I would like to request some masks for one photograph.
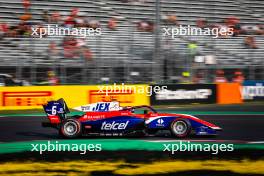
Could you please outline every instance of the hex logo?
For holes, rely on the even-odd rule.
[[[103,112],[112,111],[116,111],[120,110],[119,102],[97,102],[99,103],[94,103],[86,105],[81,105],[83,106],[72,108],[79,111],[88,112]]]
[[[110,103],[98,103],[96,107],[93,108],[93,111],[109,111],[109,109]]]

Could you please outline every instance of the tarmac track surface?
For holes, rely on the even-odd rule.
[[[226,140],[241,142],[264,141],[264,115],[197,115],[197,117],[215,124],[223,128],[223,131],[219,132],[219,135],[215,137],[195,137],[189,138],[186,140],[212,140],[221,141]],[[0,130],[1,128],[0,142],[30,141],[31,140],[53,140],[60,139],[57,130],[49,128],[45,128],[41,127],[41,122],[45,120],[46,117],[18,117],[0,117]],[[163,137],[145,137],[143,138],[138,138],[138,139],[145,140],[157,141],[164,140],[175,140],[175,138]],[[87,139],[92,138],[90,137],[84,137]],[[107,136],[102,138],[108,138]],[[91,137],[94,139],[96,137]]]

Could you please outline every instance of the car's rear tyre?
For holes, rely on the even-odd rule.
[[[60,135],[61,135],[66,138],[76,138],[81,135],[81,126],[80,122],[76,119],[74,119],[70,118],[72,119],[67,119],[64,121],[62,123],[60,127]]]
[[[184,119],[179,118],[172,122],[171,127],[171,131],[172,135],[178,137],[178,138],[182,138],[186,137],[190,134],[191,130],[191,125],[189,121],[190,120]]]

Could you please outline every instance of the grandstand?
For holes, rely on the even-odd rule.
[[[264,79],[264,57],[264,35],[257,35],[255,38],[258,49],[248,49],[243,45],[245,37],[253,34],[242,34],[234,37],[222,38],[213,38],[210,36],[180,36],[173,39],[160,35],[160,52],[158,60],[163,65],[164,61],[168,66],[164,66],[156,67],[168,72],[165,77],[163,72],[158,78],[154,78],[152,73],[153,65],[157,64],[155,58],[155,32],[138,31],[136,27],[137,22],[146,20],[155,22],[156,12],[156,1],[152,0],[125,2],[118,0],[102,0],[98,1],[86,0],[54,0],[50,1],[38,0],[31,0],[30,12],[33,16],[29,23],[36,24],[43,24],[43,10],[47,10],[50,12],[58,11],[62,16],[67,17],[71,12],[73,8],[78,8],[81,16],[99,21],[103,32],[101,36],[87,37],[85,42],[91,51],[93,56],[92,60],[86,60],[82,58],[64,58],[62,44],[64,36],[48,36],[42,39],[22,36],[10,37],[2,37],[0,43],[1,71],[7,73],[16,73],[18,77],[29,79],[33,82],[40,81],[46,77],[45,72],[53,68],[60,76],[63,83],[91,83],[100,82],[102,78],[108,78],[112,81],[119,82],[149,82],[153,80],[162,80],[180,76],[182,71],[187,67],[194,72],[198,69],[205,69],[210,70],[208,76],[217,68],[230,69],[242,68],[250,79]],[[199,0],[201,1],[191,0],[187,1],[181,0],[161,0],[160,9],[161,16],[168,14],[173,14],[177,16],[177,21],[182,25],[189,25],[196,26],[196,21],[200,18],[204,18],[210,23],[221,23],[230,16],[234,16],[240,19],[240,24],[246,26],[251,26],[263,23],[264,5],[264,1],[260,0]],[[18,24],[25,11],[21,0],[0,0],[0,22],[12,25]],[[203,64],[193,67],[190,62],[186,64],[186,60],[189,60],[187,44],[192,41],[196,41],[199,48],[199,55],[214,55],[217,60],[217,65],[207,65]],[[113,16],[117,17],[118,23],[116,30],[112,30],[107,27],[108,21]],[[59,50],[59,54],[52,56],[49,53],[49,46],[51,41],[55,42]],[[161,28],[169,26],[163,21],[161,21]],[[211,77],[207,78],[210,82]]]

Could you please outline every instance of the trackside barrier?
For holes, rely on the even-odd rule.
[[[264,80],[260,81],[262,80],[257,81],[253,80],[247,80],[243,82],[243,86],[241,92],[242,90],[243,99],[246,100],[264,100]]]
[[[151,97],[149,97],[148,91],[149,85],[128,85],[136,89],[132,89],[119,85],[107,85],[107,90],[114,90],[114,86],[117,90],[110,92],[106,92],[106,87],[95,86],[37,86],[15,87],[0,87],[0,110],[38,109],[42,108],[42,105],[51,100],[56,100],[60,98],[64,98],[70,108],[101,101],[105,102],[108,101],[119,101],[122,106],[153,105],[180,104],[203,103],[211,103],[226,104],[243,103],[240,84],[234,83],[221,83],[219,84],[176,84],[152,85]],[[155,88],[160,87],[160,92],[154,92]]]
[[[218,84],[167,84],[151,85],[157,87],[157,86],[161,87],[161,91],[157,92],[152,92],[151,101],[151,105],[185,104],[190,104],[203,103],[210,104],[208,103],[228,104],[232,104],[243,103],[240,88],[241,88],[240,84],[234,83],[220,83]],[[166,87],[166,89],[163,88]]]
[[[151,100],[151,104],[153,105],[172,104],[181,104],[202,103],[216,103],[216,85],[214,84],[164,84],[162,85],[152,85],[152,87],[156,87],[159,86],[161,91],[157,92],[152,92]],[[154,88],[151,89],[154,90]]]
[[[148,89],[148,85],[128,85],[133,88],[129,88],[119,85],[111,85],[107,85],[107,87],[98,86],[94,85],[95,86],[37,86],[15,87],[0,87],[0,110],[8,110],[31,109],[38,109],[42,108],[42,104],[46,103],[48,101],[52,100],[56,100],[60,98],[64,98],[67,103],[68,107],[71,108],[87,104],[98,102],[115,101],[119,101],[121,106],[127,106],[148,105],[150,104],[149,100],[149,96],[147,96],[147,92],[141,89]],[[114,86],[115,86],[115,91],[110,92],[109,90],[114,90]]]
[[[220,104],[239,104],[243,103],[241,91],[241,85],[238,83],[218,83],[217,86],[217,103]]]

